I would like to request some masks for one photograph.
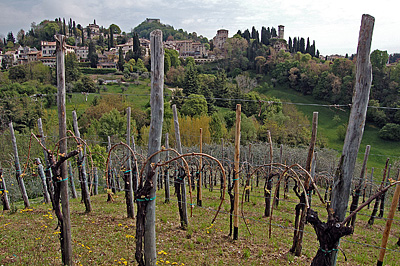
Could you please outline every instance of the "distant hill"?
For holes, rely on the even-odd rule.
[[[190,33],[181,29],[175,29],[173,26],[164,24],[156,20],[145,20],[140,24],[133,29],[134,32],[138,33],[139,37],[142,38],[150,39],[150,33],[154,30],[158,29],[162,30],[163,34],[163,40],[166,41],[167,39],[172,40],[184,40],[191,39],[195,41],[198,41],[202,43],[207,43],[208,39],[207,38],[197,34],[196,32]]]

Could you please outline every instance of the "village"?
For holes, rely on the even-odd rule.
[[[225,44],[229,38],[229,32],[225,29],[218,29],[214,38],[207,43],[196,41],[192,39],[176,40],[170,35],[163,43],[164,49],[177,50],[180,58],[193,57],[197,64],[201,64],[207,62],[211,62],[217,59],[222,59],[227,55],[223,53]],[[0,50],[0,65],[4,69],[14,66],[41,61],[45,66],[55,67],[56,63],[55,51],[56,45],[55,41],[40,40],[40,48],[25,46],[15,43],[13,48]],[[66,38],[72,37],[75,42],[75,45],[66,44],[66,53],[74,53],[80,62],[89,62],[89,42],[96,42],[100,39],[110,38],[110,36],[104,33],[103,27],[97,24],[95,19],[93,23],[82,29],[82,36],[78,36],[71,31],[65,31]],[[121,48],[123,57],[126,58],[127,53],[133,49],[134,43],[133,37],[127,39],[127,35],[124,31],[122,34],[113,34],[112,37],[115,43],[118,39],[126,41],[108,49],[96,49],[98,59],[96,66],[98,68],[117,68]],[[284,26],[279,24],[277,36],[272,37],[278,40],[273,43],[273,48],[278,51],[282,50],[288,51],[288,44],[284,37]],[[148,57],[150,54],[150,40],[147,38],[139,38],[141,50],[143,51],[142,57]],[[332,60],[345,57],[338,55],[332,55],[327,57],[321,56],[321,59],[328,60]],[[153,19],[147,18],[144,23],[160,23],[160,19]],[[4,38],[4,45],[9,42]],[[214,47],[216,51],[213,53]]]

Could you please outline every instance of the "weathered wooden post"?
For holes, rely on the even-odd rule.
[[[116,194],[116,186],[114,180],[114,175],[112,165],[112,161],[111,156],[110,156],[108,168],[108,172],[107,174],[108,178],[107,182],[109,187],[111,187],[108,189],[111,189],[112,193]],[[110,152],[112,146],[111,145],[111,140],[109,135],[108,137],[108,141],[107,152]],[[108,198],[107,200],[108,202],[112,200],[110,192],[108,192]]]
[[[352,202],[350,206],[350,213],[351,213],[358,207],[359,199],[361,194],[361,190],[364,184],[365,175],[366,171],[367,163],[370,150],[370,145],[366,145],[365,153],[362,167],[360,175],[360,179],[354,191]],[[351,221],[347,224],[349,225],[350,223],[353,228],[354,228],[357,214],[355,214],[351,219]]]
[[[235,143],[234,166],[234,180],[233,178],[234,184],[234,221],[233,240],[237,240],[238,238],[239,213],[239,184],[240,150],[240,140],[241,134],[240,136],[241,128],[241,105],[237,103],[236,108],[236,115],[235,138]]]
[[[139,168],[138,170],[137,159],[136,161],[133,157],[132,159],[134,160],[132,167],[133,167],[132,172],[132,179],[133,187],[133,191],[135,194],[138,187],[138,174]],[[136,153],[136,148],[134,136],[132,136],[132,142],[131,146],[132,150]]]
[[[11,139],[14,152],[15,159],[16,179],[23,198],[25,208],[29,208],[30,205],[23,178],[21,175],[21,169],[19,160],[17,144],[12,122],[10,122],[9,125],[11,135]]]
[[[386,196],[387,192],[386,192],[382,194],[380,202],[380,208],[378,216],[380,218],[382,218],[384,214],[384,209]],[[389,184],[390,175],[391,167],[392,166],[390,163],[389,165],[386,180],[384,186],[390,185]]]
[[[68,161],[68,167],[69,175],[71,190],[72,198],[77,198],[77,196],[74,180],[74,175],[73,173],[71,161]]]
[[[36,158],[36,163],[38,167],[38,173],[40,178],[41,178],[43,190],[44,201],[46,204],[51,202],[47,187],[46,178],[44,171],[43,166],[40,160],[40,158]]]
[[[400,184],[397,184],[396,187],[392,200],[391,207],[388,215],[385,229],[383,234],[380,252],[377,264],[377,266],[382,266],[386,250],[387,243],[391,227],[396,209],[400,196]],[[400,177],[398,174],[397,181],[400,181]]]
[[[48,155],[46,150],[45,149],[46,145],[45,141],[45,137],[43,129],[42,122],[41,118],[39,118],[37,122],[38,122],[38,130],[41,137],[41,144],[42,144],[44,148],[43,149],[45,165],[46,166],[45,168],[46,182],[48,190],[51,197],[53,194],[54,188],[52,182],[52,172],[50,166]]]
[[[318,116],[318,112],[314,112],[313,114],[312,131],[310,143],[305,168],[306,172],[311,172],[311,168],[314,154],[316,140],[317,136]],[[295,247],[294,252],[295,256],[301,256],[302,246],[302,241],[306,219],[306,215],[307,211],[304,204],[301,207],[300,221],[299,226],[297,231],[295,231],[297,234],[294,240],[293,246]],[[312,188],[310,190],[310,184],[311,180],[307,174],[304,182],[304,186],[309,200],[310,202],[310,196]],[[293,247],[291,250],[293,251]],[[299,203],[302,204],[302,202]]]
[[[3,170],[0,165],[0,197],[3,204],[3,211],[8,210],[10,210],[10,206],[8,196],[8,194],[5,181],[3,175]]]
[[[202,156],[200,156],[199,161],[199,174],[197,192],[197,205],[201,207],[202,205],[202,165]],[[203,131],[202,133],[202,128],[200,128],[200,153],[202,153],[202,141],[203,143],[202,137]]]
[[[94,167],[94,182],[93,180],[94,184],[93,195],[97,195],[98,193],[98,171],[97,167]]]
[[[151,94],[150,98],[151,112],[151,117],[148,148],[148,157],[161,149],[162,127],[163,123],[164,109],[163,88],[164,82],[164,51],[162,43],[162,30],[156,30],[150,33],[151,43]],[[156,251],[155,215],[155,209],[156,203],[155,199],[156,195],[156,189],[157,175],[151,175],[152,170],[152,164],[157,164],[160,156],[159,154],[150,159],[147,165],[146,173],[146,177],[153,179],[148,181],[153,183],[149,194],[150,198],[148,200],[146,208],[146,217],[144,237],[145,262],[146,266],[152,266],[156,265],[157,256]]]
[[[372,36],[375,18],[365,14],[362,17],[357,52],[356,75],[356,82],[352,102],[352,106],[341,158],[334,179],[332,194],[332,199],[331,206],[339,221],[343,221],[348,205],[353,174],[357,156],[364,129],[367,108],[372,79],[372,67],[370,61],[370,55]],[[333,251],[330,255],[332,259],[332,266],[336,265],[336,261],[337,251]]]
[[[61,154],[67,154],[67,144],[66,133],[67,129],[66,122],[65,91],[65,66],[64,62],[66,46],[65,45],[65,36],[59,34],[55,36],[56,42],[57,72],[57,90],[58,88],[57,100],[59,124],[59,134],[60,142],[59,149]],[[63,265],[73,265],[73,256],[71,236],[71,228],[69,204],[68,189],[68,183],[64,181],[59,181],[60,190],[60,194],[62,210],[62,219],[61,234],[60,238],[61,244],[62,259]],[[68,177],[66,160],[60,165],[61,176],[61,180],[67,180]],[[60,204],[57,201],[56,204]]]
[[[270,216],[271,202],[271,194],[273,183],[272,166],[268,166],[268,173],[266,177],[264,188],[265,208],[264,213],[265,217],[269,217]],[[273,147],[271,135],[270,131],[268,129],[267,134],[269,150],[269,163],[272,164],[273,162]]]
[[[127,210],[127,217],[129,218],[133,218],[135,217],[134,212],[134,206],[133,189],[132,176],[131,159],[131,155],[129,150],[127,150],[127,159],[125,164],[124,179],[125,186],[124,186],[126,202]],[[127,111],[127,132],[126,143],[130,148],[130,142],[131,120],[131,109],[129,106],[126,111]]]
[[[374,167],[372,167],[371,170],[370,180],[369,189],[369,193],[368,197],[371,197],[372,193],[373,181]],[[367,206],[368,210],[370,208],[370,204],[368,204]]]
[[[87,182],[87,176],[85,164],[85,159],[84,152],[80,149],[78,157],[78,167],[81,186],[82,199],[85,205],[86,211],[88,213],[92,211],[90,196],[89,190]],[[76,111],[72,111],[73,120],[73,124],[74,130],[76,137],[80,138],[80,133],[78,125],[77,116]],[[81,142],[80,140],[81,145],[85,145]]]
[[[183,228],[186,228],[188,224],[187,206],[186,195],[186,183],[185,179],[181,180],[180,179],[181,185],[181,194],[182,192],[181,199],[181,203],[182,212],[180,212],[181,216],[181,224]],[[178,153],[182,154],[182,148],[180,135],[179,124],[178,116],[177,112],[176,105],[173,105],[172,107],[174,122],[175,132],[176,144],[176,148],[178,152]]]
[[[170,191],[169,170],[167,165],[165,169],[165,175],[164,173],[165,179],[165,203],[169,203],[170,199]],[[166,133],[165,138],[165,148],[168,149],[169,149],[169,135],[170,134]],[[167,150],[165,157],[166,155],[166,159],[164,160],[168,161],[169,159],[169,153]]]

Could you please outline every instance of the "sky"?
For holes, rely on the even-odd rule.
[[[20,29],[29,30],[32,22],[40,23],[44,19],[66,18],[66,22],[70,18],[83,26],[93,23],[94,19],[98,25],[106,27],[113,23],[118,25],[122,31],[129,32],[147,18],[159,18],[162,23],[170,25],[177,29],[181,28],[189,32],[195,32],[210,39],[216,35],[217,30],[223,28],[229,30],[229,38],[239,30],[243,31],[254,27],[261,33],[261,26],[278,28],[278,25],[285,25],[285,39],[296,37],[308,37],[316,42],[316,47],[322,55],[339,54],[343,55],[356,53],[362,14],[368,14],[375,17],[375,23],[371,49],[385,50],[389,53],[400,53],[400,22],[399,13],[400,1],[396,0],[300,0],[220,0],[111,0],[0,0],[0,36],[6,36],[8,32],[12,31],[15,37]]]

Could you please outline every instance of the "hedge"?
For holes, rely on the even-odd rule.
[[[91,68],[83,67],[85,68],[80,68],[81,72],[85,74],[105,74],[114,73],[118,70],[114,68]]]

